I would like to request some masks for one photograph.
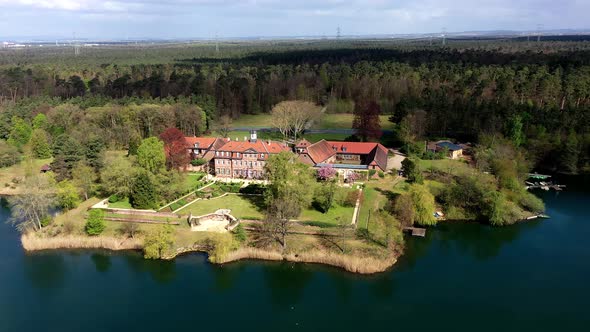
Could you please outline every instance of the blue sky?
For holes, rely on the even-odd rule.
[[[222,37],[322,35],[334,35],[337,26],[341,26],[344,35],[418,33],[438,32],[445,26],[448,31],[501,30],[535,30],[538,24],[543,24],[546,29],[567,28],[581,29],[590,27],[585,16],[590,12],[590,0],[323,0],[118,0],[106,1],[84,0],[0,0],[0,37],[41,36],[58,36],[70,38],[74,32],[81,38],[130,38],[141,37],[170,38],[213,37],[216,32]]]

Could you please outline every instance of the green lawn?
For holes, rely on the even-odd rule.
[[[238,119],[234,119],[232,122],[231,127],[268,127],[272,126],[272,118],[271,114],[259,114],[255,115],[241,115]]]
[[[328,134],[306,134],[305,133],[304,138],[313,143],[317,142],[323,139],[331,141],[343,141],[348,137],[351,135],[341,134],[330,133]]]
[[[129,201],[129,197],[128,199],[127,197],[115,203],[109,203],[109,208],[130,209],[132,209],[132,207]]]
[[[197,184],[205,175],[205,173],[189,173],[187,176],[186,181],[188,189],[189,188],[191,188],[191,191],[194,190]]]
[[[435,171],[444,173],[448,173],[452,175],[474,175],[478,173],[477,170],[472,167],[468,164],[462,161],[458,160],[444,159],[439,160],[419,160],[418,164],[419,164],[423,172]]]
[[[8,187],[13,185],[19,188],[19,184],[15,184],[11,181],[15,178],[23,179],[25,177],[25,173],[29,171],[33,174],[39,173],[42,165],[51,163],[52,159],[32,159],[34,160],[24,161],[12,166],[8,167],[0,168],[0,187],[8,193],[12,192],[12,188]],[[10,186],[5,186],[7,184]]]
[[[363,199],[359,213],[358,223],[358,227],[365,227],[370,213],[373,213],[384,207],[390,199],[391,199],[396,195],[401,193],[407,190],[407,183],[401,180],[395,176],[387,175],[384,179],[380,179],[375,181],[371,181],[367,182],[365,187],[363,190]]]
[[[336,205],[325,214],[318,211],[314,209],[309,209],[303,210],[299,218],[298,219],[302,221],[309,222],[317,223],[328,224],[336,226],[340,224],[348,225],[352,222],[352,218],[354,209],[353,207],[344,207]]]
[[[194,203],[179,212],[180,214],[187,215],[191,213],[194,215],[203,215],[214,212],[219,209],[228,209],[232,210],[231,214],[237,218],[246,219],[263,219],[264,215],[264,205],[262,196],[228,195],[221,198],[206,200],[201,200]],[[346,207],[334,206],[329,212],[324,214],[318,211],[311,209],[304,210],[298,219],[302,221],[311,222],[317,222],[335,225],[341,220],[346,224],[352,222],[352,215],[354,208],[350,207]]]
[[[312,127],[315,129],[351,129],[354,117],[354,114],[326,114]],[[387,130],[392,130],[394,125],[393,123],[388,121],[390,115],[380,115],[380,122],[382,129]]]
[[[216,210],[223,209],[230,209],[233,216],[237,218],[246,219],[262,219],[263,217],[261,205],[263,205],[263,197],[259,196],[228,195],[224,197],[207,200],[201,200],[194,203],[179,212],[180,214],[187,215],[191,213],[194,215],[203,215],[215,212]]]

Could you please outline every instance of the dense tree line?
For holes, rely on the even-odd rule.
[[[517,143],[530,148],[538,162],[549,167],[574,172],[587,166],[590,128],[590,52],[584,48],[565,50],[546,41],[545,50],[466,48],[382,47],[363,45],[337,45],[316,49],[295,48],[287,52],[246,50],[226,58],[203,57],[157,64],[121,64],[87,65],[83,70],[33,65],[6,65],[0,71],[0,97],[6,106],[1,110],[0,136],[8,139],[17,119],[13,116],[31,120],[35,113],[48,111],[49,106],[41,104],[29,108],[30,113],[14,114],[15,105],[24,99],[55,97],[59,101],[78,102],[78,110],[68,111],[79,117],[94,117],[91,122],[97,126],[112,130],[104,137],[126,146],[135,134],[143,138],[160,134],[164,128],[176,126],[188,134],[199,134],[206,130],[210,121],[226,116],[236,118],[243,114],[269,113],[277,103],[287,100],[307,100],[327,107],[329,112],[358,110],[358,105],[378,104],[381,114],[390,114],[393,122],[406,125],[405,130],[416,138],[452,137],[468,141],[476,141],[480,133],[502,132],[507,136],[521,135]],[[559,161],[565,142],[575,157],[565,165]],[[121,124],[127,121],[134,124],[131,131]],[[398,141],[407,142],[408,138],[398,134]],[[130,99],[143,106],[131,106]],[[156,108],[147,105],[164,103]],[[397,134],[405,133],[401,127]]]

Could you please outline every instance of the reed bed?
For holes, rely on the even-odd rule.
[[[323,264],[338,267],[353,273],[366,274],[371,274],[384,272],[396,263],[397,259],[396,255],[390,255],[389,257],[382,259],[371,257],[347,255],[317,250],[303,253],[282,255],[280,252],[273,250],[268,250],[252,248],[241,248],[228,254],[225,258],[223,262],[224,263],[247,259],[254,259],[274,261],[279,261],[284,260],[292,262],[306,263]]]
[[[120,250],[137,250],[143,248],[143,241],[139,239],[124,239],[112,237],[102,236],[93,237],[72,235],[47,238],[43,237],[39,237],[34,234],[26,234],[21,236],[21,242],[25,251],[31,251],[57,249],[104,249],[117,251]]]

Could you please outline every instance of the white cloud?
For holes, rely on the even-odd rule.
[[[182,35],[192,36],[213,29],[227,36],[262,35],[333,34],[339,24],[346,34],[399,32],[399,33],[440,31],[443,26],[449,31],[505,29],[534,29],[537,23],[542,23],[547,28],[562,28],[566,27],[585,28],[588,24],[584,14],[590,11],[590,0],[562,0],[558,2],[551,0],[106,0],[0,0],[0,11],[7,19],[0,23],[3,32],[20,31],[26,29],[49,30],[69,29],[79,31],[93,28],[101,33],[109,27],[100,26],[101,21],[119,25],[119,29],[132,29],[177,36]],[[31,18],[27,26],[22,25],[24,17]],[[72,21],[80,27],[71,27]],[[147,21],[151,26],[143,26]]]

